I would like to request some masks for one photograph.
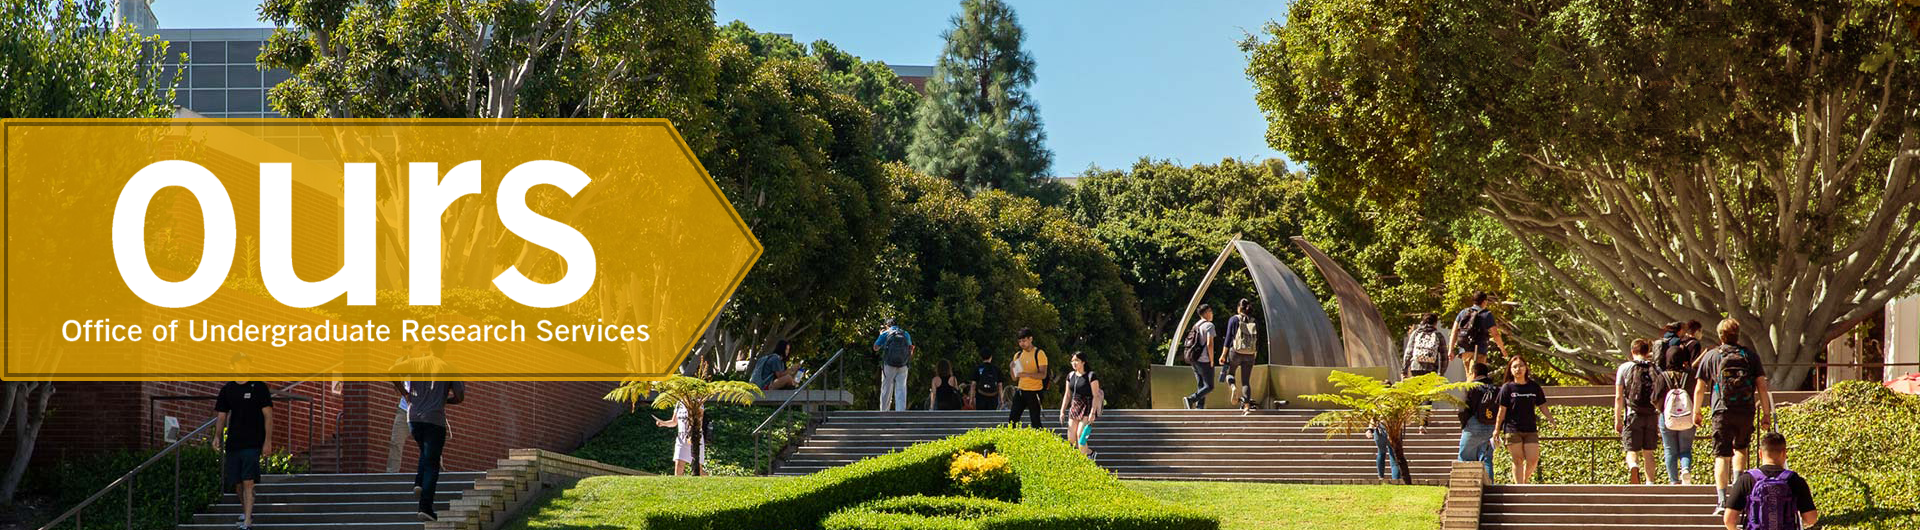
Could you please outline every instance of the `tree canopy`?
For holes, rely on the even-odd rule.
[[[1576,338],[1564,349],[1593,352],[1655,331],[1666,321],[1734,317],[1748,324],[1750,345],[1772,363],[1812,362],[1826,341],[1873,313],[1920,276],[1920,182],[1916,182],[1920,50],[1912,28],[1920,9],[1909,4],[1864,0],[1717,2],[1704,3],[1445,0],[1303,0],[1292,5],[1286,23],[1269,25],[1264,40],[1249,40],[1249,73],[1270,123],[1269,141],[1350,194],[1380,203],[1420,202],[1425,210],[1489,216],[1505,227],[1532,263],[1555,281],[1562,300],[1603,311],[1557,310],[1556,329],[1602,328],[1618,335]],[[1806,369],[1773,371],[1777,383],[1798,384]]]
[[[1035,81],[1033,57],[1022,48],[1025,35],[1013,10],[1000,0],[962,0],[962,12],[951,19],[952,27],[943,34],[946,43],[926,84],[926,96],[919,105],[908,160],[915,170],[952,181],[969,190],[996,189],[1025,194],[1040,186],[1051,165],[1052,153],[1044,146],[1046,138],[1037,107],[1028,88]]]

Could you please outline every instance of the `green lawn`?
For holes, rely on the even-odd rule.
[[[1410,529],[1429,530],[1439,527],[1439,515],[1445,488],[1434,486],[1347,485],[1314,485],[1199,482],[1124,481],[1125,485],[1150,497],[1212,513],[1221,518],[1222,530],[1262,530],[1283,528],[1293,530],[1340,529],[1384,530]]]
[[[1188,482],[1122,481],[1126,486],[1150,497],[1220,515],[1223,530],[1310,529],[1351,529],[1380,530],[1437,528],[1444,488],[1416,486],[1338,486]],[[698,504],[719,497],[758,494],[785,478],[739,477],[602,477],[589,479],[568,490],[540,502],[526,512],[526,516],[505,526],[509,530],[606,530],[610,528],[642,529],[641,515],[662,506]]]

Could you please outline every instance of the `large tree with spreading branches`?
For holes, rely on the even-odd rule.
[[[1920,276],[1920,43],[1920,5],[1881,0],[1590,3],[1561,0],[1302,0],[1293,4],[1287,20],[1246,43],[1259,104],[1270,120],[1269,142],[1368,201],[1451,204],[1460,215],[1488,215],[1504,226],[1559,296],[1539,300],[1551,324],[1517,334],[1585,369],[1605,369],[1632,337],[1654,335],[1664,321],[1732,317],[1745,324],[1745,341],[1770,363],[1811,363],[1826,343],[1872,315]],[[1776,384],[1797,387],[1810,371],[1804,368],[1770,370]]]

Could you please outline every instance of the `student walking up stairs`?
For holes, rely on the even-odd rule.
[[[1306,429],[1306,423],[1318,410],[1267,410],[1243,416],[1241,410],[1108,410],[1095,425],[1089,444],[1098,464],[1128,479],[1248,481],[1275,482],[1368,482],[1376,480],[1374,444],[1363,436],[1328,437],[1320,428]],[[919,411],[901,412],[835,411],[774,471],[782,476],[806,474],[898,450],[907,446],[1006,423],[1004,411]],[[1424,435],[1410,428],[1407,445],[1412,480],[1417,483],[1442,484],[1457,453],[1459,426],[1452,414],[1436,414]],[[1061,433],[1060,426],[1049,423],[1047,427]]]
[[[262,530],[421,530],[425,525],[417,518],[418,506],[413,489],[413,473],[265,475],[256,486],[253,529]],[[178,526],[179,530],[232,530],[238,521],[241,508],[237,495],[228,492],[215,504],[194,515],[189,523]],[[436,509],[442,512],[484,475],[478,472],[443,472],[439,479]]]

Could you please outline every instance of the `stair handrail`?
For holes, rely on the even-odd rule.
[[[176,525],[180,519],[180,465],[179,450],[203,435],[207,434],[218,421],[217,415],[168,446],[61,515],[42,526],[37,530],[50,530],[70,518],[74,519],[76,528],[84,528],[78,515],[82,511],[96,502],[115,489],[132,484],[138,474],[169,455],[174,455],[174,520]],[[133,493],[129,486],[127,497],[126,512],[126,529],[133,530]],[[313,380],[309,379],[293,383],[274,391],[276,393],[287,392],[294,388]],[[340,365],[336,365],[321,372],[331,371]]]
[[[754,472],[761,470],[760,457],[762,450],[763,431],[789,406],[793,400],[803,395],[812,381],[823,378],[847,348],[841,347],[811,375],[805,378],[790,396],[781,403],[751,434],[754,439]],[[766,468],[771,473],[772,459],[769,455]]]

